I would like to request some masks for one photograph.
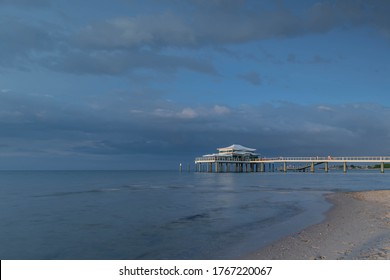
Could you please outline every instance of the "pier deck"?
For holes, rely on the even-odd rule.
[[[255,158],[247,158],[228,156],[203,156],[195,159],[196,169],[199,172],[265,172],[267,163],[269,165],[279,164],[283,166],[282,171],[287,172],[289,169],[287,164],[301,164],[303,163],[310,164],[305,167],[297,168],[295,169],[310,169],[311,173],[315,171],[315,166],[323,163],[325,172],[329,172],[329,163],[343,163],[343,172],[347,172],[347,166],[352,163],[369,164],[380,164],[380,172],[384,172],[384,163],[390,163],[390,156],[340,156],[332,157],[334,156],[321,157],[317,156],[313,157],[279,157],[265,158],[261,157]],[[274,171],[274,166],[269,166],[268,170],[273,169]]]

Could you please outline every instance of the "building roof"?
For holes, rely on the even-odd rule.
[[[224,156],[229,156],[227,157],[236,156],[259,156],[253,152],[257,150],[255,149],[250,148],[237,144],[233,144],[233,145],[226,147],[222,148],[218,148],[219,153],[218,153],[203,155],[205,157]]]
[[[232,145],[224,148],[220,148],[216,149],[221,153],[226,152],[232,152],[230,151],[239,152],[254,152],[256,149],[249,148],[238,144],[234,144]]]

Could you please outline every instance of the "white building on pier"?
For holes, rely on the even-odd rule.
[[[195,162],[198,172],[233,172],[231,171],[240,172],[251,172],[258,171],[258,167],[257,164],[260,157],[259,155],[255,153],[256,149],[250,148],[238,144],[234,144],[227,147],[222,148],[218,148],[218,153],[208,154],[202,156],[195,159]],[[232,166],[236,169],[231,170]]]

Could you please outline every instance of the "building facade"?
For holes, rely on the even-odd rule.
[[[262,166],[259,163],[260,157],[261,156],[255,153],[256,149],[250,148],[238,144],[234,144],[227,147],[222,148],[218,148],[218,153],[208,154],[202,156],[195,159],[196,169],[199,172],[254,172],[261,171]]]

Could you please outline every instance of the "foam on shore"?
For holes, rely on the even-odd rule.
[[[380,191],[354,192],[344,193],[334,193],[327,195],[327,199],[334,205],[327,213],[327,218],[321,223],[309,227],[296,234],[284,238],[264,248],[245,257],[245,259],[279,259],[286,260],[299,259],[303,260],[320,259],[390,259],[390,190],[382,190]]]

